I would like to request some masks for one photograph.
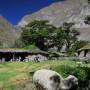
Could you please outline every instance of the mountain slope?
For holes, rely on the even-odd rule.
[[[0,17],[0,43],[4,44],[5,45],[10,47],[14,45],[15,41],[18,37],[18,35],[15,28],[6,20],[1,16]]]
[[[55,25],[59,25],[63,23],[64,22],[70,20],[68,21],[73,21],[71,20],[75,21],[74,17],[75,18],[76,17],[80,19],[81,13],[85,12],[86,10],[84,9],[87,9],[89,7],[86,2],[85,1],[87,0],[67,0],[63,2],[58,2],[51,4],[51,5],[40,10],[35,13],[34,13],[31,15],[27,15],[24,17],[22,19],[19,23],[19,27],[20,25],[23,26],[21,25],[26,24],[32,21],[32,20],[39,19],[45,19],[50,20],[51,23]],[[89,11],[87,12],[89,13]],[[90,8],[88,9],[89,10]]]
[[[53,24],[57,26],[59,26],[63,24],[65,22],[74,22],[76,23],[75,27],[79,29],[81,33],[82,34],[82,29],[81,31],[82,27],[84,29],[89,28],[87,29],[88,31],[89,32],[90,28],[90,25],[86,25],[84,22],[85,17],[88,15],[90,15],[90,5],[88,5],[87,0],[66,0],[63,2],[59,2],[59,1],[50,5],[50,6],[44,8],[36,12],[31,15],[27,15],[22,18],[22,19],[18,24],[18,26],[22,27],[26,25],[30,22],[34,20],[49,20],[51,24]],[[87,33],[86,36],[88,35],[89,41],[90,39],[90,33],[89,33]],[[83,35],[81,35],[80,40],[81,38],[82,36],[84,39]]]

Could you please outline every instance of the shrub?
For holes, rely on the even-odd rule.
[[[58,72],[63,76],[66,77],[70,75],[74,75],[80,80],[78,81],[82,81],[86,79],[87,75],[86,71],[84,71],[86,70],[81,67],[72,67],[68,65],[60,65],[62,66],[58,66],[54,67],[54,70]]]
[[[79,84],[77,88],[77,90],[81,90],[84,86],[84,88],[87,87],[88,87],[88,79],[89,81],[88,77],[88,73],[85,67],[79,67],[81,66],[77,67],[77,66],[72,67],[68,65],[62,65],[58,66],[55,66],[54,69],[56,71],[62,75],[62,76],[67,77],[70,75],[73,75],[77,77],[79,81],[78,80]],[[85,90],[86,90],[86,89],[85,88]]]
[[[29,45],[28,45],[23,48],[23,49],[27,49],[31,50],[32,49],[36,49],[37,47],[33,44]]]

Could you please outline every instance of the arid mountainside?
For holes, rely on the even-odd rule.
[[[49,20],[51,24],[53,24],[57,26],[59,26],[63,24],[65,22],[74,22],[75,24],[75,28],[79,29],[81,34],[79,38],[81,39],[88,40],[90,41],[90,25],[85,24],[84,21],[86,16],[89,15],[90,15],[90,4],[88,4],[87,0],[66,0],[62,2],[60,2],[60,1],[52,3],[52,4],[32,14],[33,15],[28,15],[24,16],[18,24],[19,27],[22,27],[26,25],[30,22],[34,20]]]
[[[7,48],[7,46],[12,47],[14,45],[15,41],[19,36],[16,29],[5,19],[1,16],[0,17],[0,43],[6,46]]]

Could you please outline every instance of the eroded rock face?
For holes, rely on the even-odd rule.
[[[13,25],[12,25],[5,19],[0,15],[0,43],[4,44],[3,45],[3,46],[8,47],[12,47],[14,44],[16,39],[19,37],[17,32],[16,27],[15,29]]]
[[[77,24],[82,22],[82,19],[86,16],[84,15],[90,14],[90,7],[87,2],[87,0],[66,0],[63,2],[58,2],[51,4],[51,5],[40,10],[35,13],[31,14],[33,15],[27,15],[23,17],[25,18],[22,18],[22,19],[19,23],[18,25],[21,26],[25,25],[32,21],[37,19],[42,20],[42,19],[44,20],[48,19],[46,20],[50,20],[50,24],[51,23],[58,26],[62,24],[63,22],[70,21],[70,22],[72,21],[77,22]]]
[[[18,24],[18,26],[23,27],[29,23],[34,20],[49,20],[51,24],[56,25],[54,26],[59,26],[63,24],[65,22],[75,22],[75,28],[78,28],[80,30],[81,34],[81,35],[80,39],[85,38],[86,38],[87,41],[87,37],[89,38],[88,40],[90,40],[90,25],[85,24],[84,21],[86,16],[89,15],[90,15],[90,6],[87,1],[88,0],[66,0],[62,2],[59,2],[59,1],[52,4],[36,12],[31,15],[27,15],[22,18],[22,19]],[[85,35],[83,35],[83,32],[86,30],[84,29],[88,29],[88,31],[86,31]],[[85,37],[84,36],[88,36],[86,37]]]

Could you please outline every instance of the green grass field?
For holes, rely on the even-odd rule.
[[[22,83],[24,83],[28,81],[32,81],[32,75],[30,75],[30,72],[35,71],[42,68],[47,68],[52,67],[52,69],[62,74],[63,77],[64,75],[64,77],[68,75],[70,73],[66,74],[67,70],[70,71],[66,68],[70,67],[71,69],[69,70],[72,70],[72,68],[76,68],[79,66],[73,61],[46,61],[44,62],[37,63],[33,62],[27,62],[29,63],[25,62],[14,62],[10,63],[12,62],[7,62],[2,64],[1,62],[0,67],[0,90],[14,90],[14,87],[19,84]],[[90,64],[86,65],[88,66],[84,65],[80,66],[82,67],[86,66],[84,67],[90,67]]]

